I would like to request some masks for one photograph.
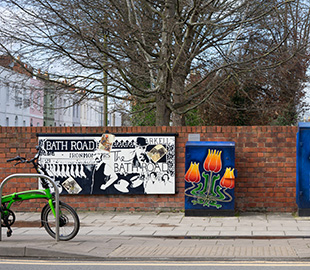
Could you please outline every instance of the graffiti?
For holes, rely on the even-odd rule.
[[[213,149],[208,149],[208,153],[204,160],[202,168],[200,168],[200,163],[191,161],[190,165],[185,175],[185,181],[187,182],[185,192],[185,196],[192,199],[189,201],[194,205],[200,205],[204,207],[212,207],[218,209],[222,208],[224,203],[228,203],[233,200],[232,196],[229,194],[228,190],[233,189],[235,184],[234,168],[226,167],[223,175],[221,176],[223,169],[221,155],[222,157],[222,151],[217,150]]]

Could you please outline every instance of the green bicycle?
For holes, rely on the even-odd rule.
[[[41,215],[41,226],[43,226],[49,235],[54,238],[56,237],[56,217],[54,192],[51,192],[47,179],[39,178],[43,189],[23,191],[14,193],[8,195],[2,196],[2,205],[0,209],[1,215],[1,227],[7,227],[7,235],[9,238],[12,234],[11,226],[14,224],[16,217],[14,213],[11,209],[12,203],[33,199],[45,199],[49,202],[42,208]],[[73,239],[78,233],[80,226],[79,217],[73,208],[64,202],[59,201],[59,240],[65,241]],[[6,160],[9,162],[16,161],[15,166],[21,163],[31,163],[38,173],[41,174],[48,175],[43,167],[39,164],[38,159],[40,155],[40,148],[36,147],[38,151],[35,156],[30,161],[23,157],[17,156],[14,158]]]

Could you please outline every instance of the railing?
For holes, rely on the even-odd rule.
[[[47,176],[42,174],[12,174],[4,179],[1,183],[0,186],[0,207],[2,204],[2,191],[5,184],[10,180],[14,178],[32,178],[30,177],[44,178],[51,182],[54,188],[55,194],[55,201],[56,221],[56,238],[55,238],[58,243],[59,239],[59,192],[56,184],[54,181],[54,180]],[[0,228],[0,241],[2,240],[2,236],[1,225]]]

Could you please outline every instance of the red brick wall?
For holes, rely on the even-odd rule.
[[[185,147],[189,133],[199,133],[202,141],[234,141],[236,145],[236,168],[238,172],[236,180],[235,195],[236,211],[245,211],[292,212],[297,210],[295,190],[296,180],[296,139],[297,127],[267,127],[263,126],[245,127],[224,127],[217,126],[213,127],[109,127],[108,130],[112,133],[178,133],[176,140],[176,187],[177,193],[173,195],[80,195],[62,196],[61,199],[79,210],[139,211],[184,210],[184,184],[185,162]],[[25,165],[14,167],[5,161],[19,154],[31,158],[36,151],[37,140],[36,133],[103,133],[108,128],[96,127],[0,127],[0,175],[2,179],[13,173],[22,173],[35,172]],[[12,179],[5,187],[3,193],[19,191],[26,188],[37,188],[36,179]],[[24,202],[13,209],[21,211],[25,210],[30,211],[38,210],[43,204]]]

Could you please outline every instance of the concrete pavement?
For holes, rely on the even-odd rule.
[[[13,234],[11,238],[6,238],[6,228],[2,228],[2,240],[0,244],[0,257],[14,257],[91,260],[310,260],[310,217],[297,217],[287,213],[275,214],[244,214],[232,217],[185,217],[183,213],[173,213],[169,212],[157,213],[140,212],[136,213],[112,212],[78,212],[81,223],[80,233],[72,240],[57,242],[46,233],[44,228],[39,228],[40,213],[24,213],[16,212],[16,225],[13,225]]]

